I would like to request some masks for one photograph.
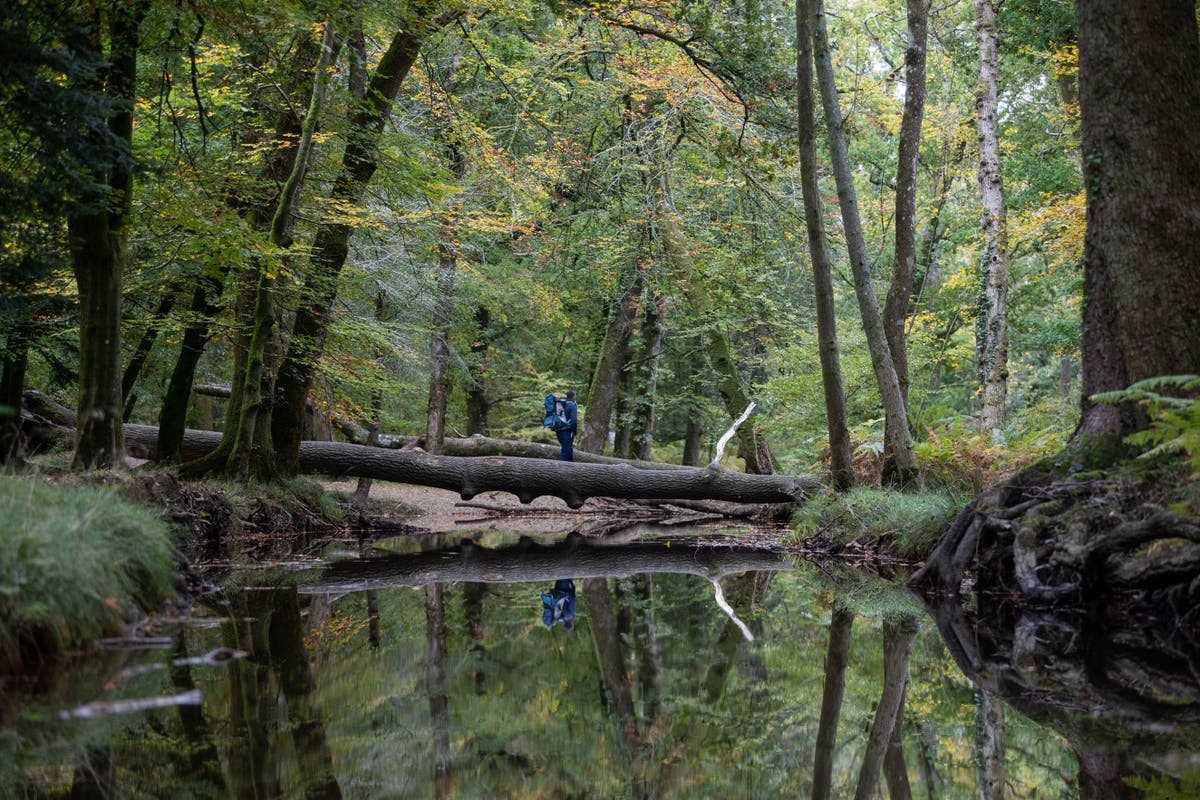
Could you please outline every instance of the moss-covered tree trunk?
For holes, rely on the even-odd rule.
[[[93,134],[108,163],[91,167],[93,187],[85,192],[86,199],[68,220],[69,249],[79,294],[80,335],[79,394],[77,409],[77,437],[73,465],[78,468],[110,467],[119,463],[123,456],[121,373],[121,308],[123,275],[129,262],[128,225],[133,192],[132,137],[140,26],[150,4],[145,0],[132,3],[113,3],[93,8],[94,23],[86,41],[75,42],[78,50],[108,65],[99,72],[93,89],[104,93],[114,104],[114,110]]]
[[[350,223],[340,220],[326,222],[319,227],[311,248],[312,256],[296,312],[290,339],[277,375],[272,422],[272,436],[281,472],[286,475],[296,474],[307,399],[323,349],[339,276],[348,256],[353,227]],[[410,10],[402,28],[396,32],[372,75],[367,92],[350,110],[350,128],[340,170],[331,189],[331,198],[342,205],[356,206],[378,166],[378,144],[396,96],[417,57],[422,41],[449,19],[432,20],[431,3],[419,3]]]

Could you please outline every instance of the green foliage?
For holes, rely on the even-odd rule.
[[[1177,780],[1165,775],[1160,775],[1152,777],[1134,777],[1124,779],[1127,784],[1143,793],[1146,800],[1186,800],[1200,796],[1200,769],[1194,768]]]
[[[1095,394],[1092,398],[1095,402],[1113,404],[1133,401],[1144,407],[1150,418],[1150,427],[1127,437],[1125,442],[1140,448],[1150,448],[1142,455],[1147,458],[1166,453],[1184,453],[1190,458],[1194,474],[1200,474],[1200,376],[1190,375],[1157,376],[1137,382],[1125,389]],[[1170,390],[1170,394],[1163,393],[1163,389]]]
[[[804,539],[823,534],[840,543],[854,542],[878,544],[905,557],[921,558],[929,553],[962,504],[962,499],[947,493],[926,493],[915,494],[875,489],[858,488],[842,495],[833,495],[811,500],[798,512],[793,522],[797,538]]]
[[[98,487],[57,487],[39,479],[7,478],[0,479],[0,666],[12,667],[19,663],[25,647],[39,647],[43,656],[82,646],[100,636],[118,634],[130,610],[151,611],[172,593],[175,555],[166,524],[145,508],[135,507],[119,499],[111,489]]]
[[[914,446],[926,485],[964,496],[975,494],[1044,457],[1061,449],[1071,431],[1056,428],[1028,427],[1028,421],[1019,438],[1007,442],[980,432],[975,419],[953,416],[927,427],[924,435]],[[1039,420],[1043,424],[1050,421],[1044,418]],[[1058,418],[1072,418],[1069,414]]]

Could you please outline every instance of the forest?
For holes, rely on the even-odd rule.
[[[19,462],[21,391],[44,390],[79,413],[75,466],[112,466],[124,454],[121,421],[158,426],[158,461],[179,461],[184,427],[225,431],[219,455],[189,470],[244,478],[294,475],[298,445],[334,418],[422,439],[432,454],[447,435],[536,436],[543,394],[576,387],[582,400],[579,450],[696,464],[752,398],[758,411],[742,432],[738,467],[750,472],[826,473],[877,484],[885,462],[966,493],[1061,445],[1074,429],[1079,401],[1084,203],[1074,14],[1063,3],[1019,0],[988,22],[968,4],[835,3],[817,20],[818,95],[798,91],[795,11],[777,4],[275,5],[250,12],[234,3],[91,5],[74,15],[34,14],[37,3],[7,6],[5,87],[4,354],[5,458]],[[233,387],[228,402],[193,393],[202,383]],[[831,402],[821,360],[842,388]],[[908,429],[894,460],[890,428]],[[846,420],[831,438],[826,406]]]
[[[228,516],[184,507],[202,492],[232,490],[257,499],[300,492],[298,475],[359,479],[357,500],[374,480],[454,490],[465,500],[487,491],[560,498],[572,512],[597,498],[754,504],[818,514],[866,488],[897,509],[912,499],[955,509],[896,572],[896,545],[867,534],[887,576],[921,602],[986,716],[998,696],[1033,721],[1051,720],[1071,745],[1080,797],[1132,796],[1133,762],[1113,747],[1112,732],[1143,745],[1169,729],[1184,742],[1200,718],[1200,313],[1200,37],[1194,0],[795,0],[570,0],[497,2],[294,0],[260,4],[215,0],[0,0],[0,528],[0,668],[77,645],[120,621],[121,589],[79,590],[83,580],[119,573],[146,612],[203,583],[154,530],[161,518],[110,511],[108,486],[136,481],[215,540]],[[624,572],[603,573],[572,539],[542,568],[463,546],[460,572],[439,553],[400,566],[354,563],[282,588],[228,590],[255,625],[193,639],[241,654],[231,687],[205,686],[235,724],[273,679],[297,722],[294,748],[317,754],[309,796],[341,796],[319,719],[307,706],[325,637],[369,666],[380,645],[378,588],[425,585],[425,606],[387,596],[394,638],[384,649],[406,675],[425,624],[436,794],[450,796],[444,597],[465,586],[450,638],[463,652],[520,655],[485,632],[483,602],[519,603],[519,589],[484,590],[488,582],[551,580],[576,563],[597,656],[553,640],[582,703],[595,669],[620,734],[597,745],[635,754],[633,775],[604,773],[615,795],[631,780],[686,793],[685,748],[720,729],[698,711],[654,706],[656,675],[622,668],[659,662],[655,646],[622,657],[621,607],[653,629],[651,568],[700,575],[699,558],[631,544]],[[762,650],[722,595],[720,578],[737,571],[741,614],[752,615],[776,566],[735,554],[705,575],[729,621],[716,641],[683,580],[663,579],[681,652],[667,681],[715,703],[733,685],[766,721],[754,675],[826,681],[815,764],[831,767],[852,612],[831,601],[825,675],[796,643],[820,638],[810,616],[777,629]],[[906,772],[885,754],[903,736],[906,659],[919,628],[910,608],[882,622],[884,690],[854,706],[873,710],[856,798]],[[542,421],[544,396],[571,390],[580,400],[575,463],[563,463]],[[371,590],[344,603],[374,626],[364,650],[331,608],[352,579]],[[828,587],[807,577],[776,592],[824,608]],[[460,702],[484,693],[462,661],[452,665]],[[793,755],[764,742],[773,787]],[[561,785],[579,786],[591,765],[582,745]],[[267,769],[230,745],[227,773]],[[809,724],[800,703],[773,720],[798,730]],[[1003,776],[981,779],[985,797],[1004,796]],[[547,686],[531,687],[536,703],[557,703]],[[416,711],[391,709],[407,730]]]

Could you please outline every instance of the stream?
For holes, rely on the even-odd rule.
[[[1196,675],[1170,678],[1143,664],[1140,681],[1162,681],[1147,696],[1169,709],[1152,713],[1153,725],[1128,715],[1124,706],[1066,694],[1073,681],[1059,680],[1031,705],[1031,674],[1065,676],[1074,666],[1023,650],[1025,677],[1001,680],[994,669],[970,680],[947,648],[933,614],[903,588],[904,565],[811,560],[752,530],[709,530],[625,537],[615,544],[577,537],[519,535],[501,530],[392,539],[358,547],[330,546],[321,558],[211,567],[204,573],[214,590],[199,599],[187,623],[134,644],[122,641],[5,691],[0,713],[0,797],[225,798],[659,798],[811,797],[834,598],[853,612],[835,745],[823,755],[832,797],[854,797],[884,683],[885,629],[900,621],[910,633],[898,751],[885,760],[874,797],[977,798],[989,732],[1000,733],[1005,797],[1115,797],[1131,774],[1152,783],[1172,775],[1184,797],[1200,775]],[[1008,697],[1001,722],[981,726],[982,687]],[[1028,635],[1047,640],[1044,625]]]

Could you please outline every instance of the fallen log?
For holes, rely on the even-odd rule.
[[[728,471],[719,467],[643,470],[625,463],[612,465],[554,461],[515,457],[471,457],[437,456],[419,451],[392,450],[337,442],[304,441],[300,447],[300,472],[307,474],[322,474],[334,477],[362,477],[448,489],[468,500],[485,491],[504,491],[513,494],[525,504],[542,495],[557,496],[576,509],[590,496],[654,500],[717,500],[741,503],[792,503],[801,501],[821,486],[816,476],[753,475]],[[157,427],[130,424],[125,426],[126,446],[132,454],[153,459],[157,438]],[[191,460],[216,448],[222,434],[188,429],[185,433],[182,456]]]
[[[476,434],[468,437],[445,437],[441,454],[451,456],[511,456],[557,460],[560,453],[560,445],[489,437]],[[686,469],[687,467],[670,463],[623,459],[575,450],[575,462],[609,464],[628,463],[643,469]],[[347,417],[334,416],[329,419],[330,424],[352,444],[369,445],[370,430]],[[380,433],[374,446],[389,449],[425,449],[425,437]],[[230,387],[213,384],[200,384],[193,388],[196,393],[219,398],[228,398],[231,393]]]

